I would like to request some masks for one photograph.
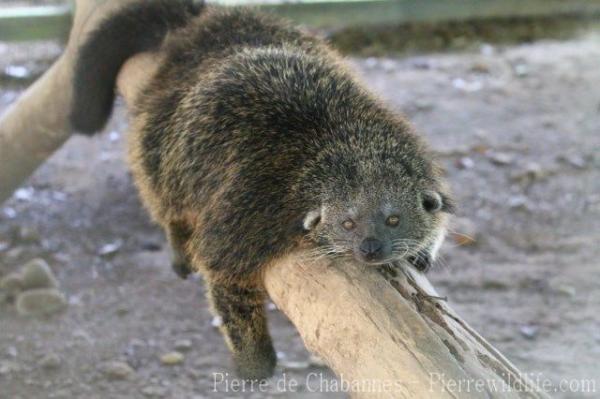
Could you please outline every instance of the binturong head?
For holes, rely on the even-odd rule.
[[[351,256],[363,264],[377,265],[408,261],[421,271],[427,271],[435,260],[446,233],[448,214],[453,213],[453,204],[435,164],[426,157],[421,157],[418,151],[411,152],[408,157],[390,157],[384,153],[356,154],[350,156],[348,152],[324,163],[331,166],[328,173],[336,178],[328,178],[321,189],[320,204],[305,215],[303,225],[309,236],[317,245],[316,253],[321,256],[339,257]]]

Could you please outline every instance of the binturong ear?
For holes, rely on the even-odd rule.
[[[308,212],[304,218],[303,222],[303,226],[305,230],[309,231],[314,229],[319,223],[321,220],[321,211],[322,210],[318,209],[316,210],[312,210]]]

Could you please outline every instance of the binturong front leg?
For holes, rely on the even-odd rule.
[[[266,315],[264,307],[265,295],[263,290],[255,286],[242,286],[231,283],[213,283],[207,281],[208,285],[209,299],[216,315],[222,317],[222,324],[220,329],[232,353],[237,373],[242,378],[250,380],[262,380],[272,376],[276,363],[276,355],[268,331]]]

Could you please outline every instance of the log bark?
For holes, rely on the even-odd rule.
[[[445,300],[439,297],[425,276],[406,266],[380,268],[366,267],[351,261],[307,261],[299,251],[292,254],[265,270],[264,281],[272,300],[293,322],[309,350],[321,356],[347,386],[354,398],[426,398],[430,399],[463,398],[543,398],[547,396],[453,311]],[[65,53],[50,70],[24,94],[0,120],[0,201],[8,197],[14,188],[71,135],[67,118],[71,96],[70,84],[73,61],[76,56],[77,44],[112,7],[123,5],[122,1],[80,0],[78,5],[73,32]],[[119,76],[118,87],[129,104],[155,69],[160,55],[143,53],[127,62]]]

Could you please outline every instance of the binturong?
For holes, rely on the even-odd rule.
[[[107,20],[83,42],[76,69],[71,120],[74,128],[88,135],[101,130],[110,116],[119,66],[140,51],[157,51],[158,70],[136,97],[132,108],[129,138],[129,161],[141,198],[154,220],[163,227],[174,251],[173,269],[184,278],[191,272],[202,272],[213,311],[223,319],[221,330],[230,349],[239,375],[249,380],[270,377],[277,361],[267,328],[261,270],[297,248],[305,250],[308,257],[353,258],[369,266],[405,261],[424,271],[433,263],[445,235],[447,218],[453,207],[443,176],[426,146],[406,120],[389,110],[347,70],[342,59],[321,40],[275,18],[242,8],[206,7],[182,0],[147,0],[127,6]]]

